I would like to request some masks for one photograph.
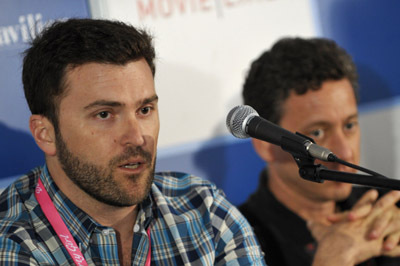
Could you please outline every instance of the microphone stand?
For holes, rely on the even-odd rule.
[[[386,188],[392,190],[400,190],[400,180],[392,179],[386,177],[381,175],[380,176],[372,175],[359,174],[346,172],[342,172],[333,170],[329,170],[325,167],[319,164],[320,165],[306,165],[299,167],[299,173],[301,177],[307,180],[321,183],[325,180],[337,181],[374,187]]]
[[[368,169],[343,161],[332,154],[328,161],[340,163],[369,174],[369,175],[329,170],[324,165],[314,163],[315,159],[305,150],[305,146],[303,144],[302,146],[290,139],[282,137],[281,142],[281,148],[291,154],[295,160],[299,168],[299,173],[302,178],[314,182],[322,183],[326,180],[328,180],[349,183],[382,188],[393,190],[400,190],[400,180],[392,179]],[[312,138],[306,137],[309,139],[314,143],[315,143]],[[304,136],[299,133],[295,133]],[[296,149],[292,148],[296,146]]]

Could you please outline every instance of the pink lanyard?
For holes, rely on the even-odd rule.
[[[40,177],[38,180],[38,184],[35,191],[35,196],[45,215],[56,232],[60,239],[63,244],[72,258],[76,265],[81,266],[86,266],[88,265],[86,261],[70,232],[63,221],[56,209],[54,205],[42,183]],[[149,251],[147,256],[145,265],[150,266],[151,260],[151,249],[150,226],[147,230],[147,234],[149,239]]]

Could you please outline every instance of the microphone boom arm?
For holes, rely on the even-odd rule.
[[[392,179],[381,176],[368,175],[336,171],[327,169],[321,165],[309,165],[299,168],[299,173],[301,177],[307,180],[321,183],[325,180],[329,180],[333,181],[349,183],[363,185],[367,186],[384,188],[394,190],[400,190],[400,180]]]

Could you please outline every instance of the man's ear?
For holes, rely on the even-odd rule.
[[[52,156],[56,155],[55,134],[54,128],[51,122],[47,118],[42,115],[31,115],[29,122],[30,130],[32,135],[40,149],[48,156]]]
[[[252,139],[252,143],[254,148],[257,153],[263,160],[267,162],[271,162],[274,161],[275,157],[273,151],[273,144],[260,140],[253,138]]]

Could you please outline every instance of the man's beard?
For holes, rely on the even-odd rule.
[[[129,147],[125,149],[123,154],[115,157],[109,162],[108,167],[104,168],[83,160],[71,152],[68,148],[62,137],[60,132],[56,132],[56,141],[57,155],[63,169],[67,176],[81,189],[96,200],[112,206],[125,207],[132,206],[140,203],[148,196],[154,177],[154,172],[155,166],[152,162],[152,158],[151,153],[143,150],[142,147]],[[113,170],[120,164],[134,156],[138,156],[142,157],[151,170],[145,181],[144,191],[140,191],[139,195],[131,195],[124,190],[121,184],[117,183],[113,174]],[[125,177],[140,183],[140,175],[130,175]]]

